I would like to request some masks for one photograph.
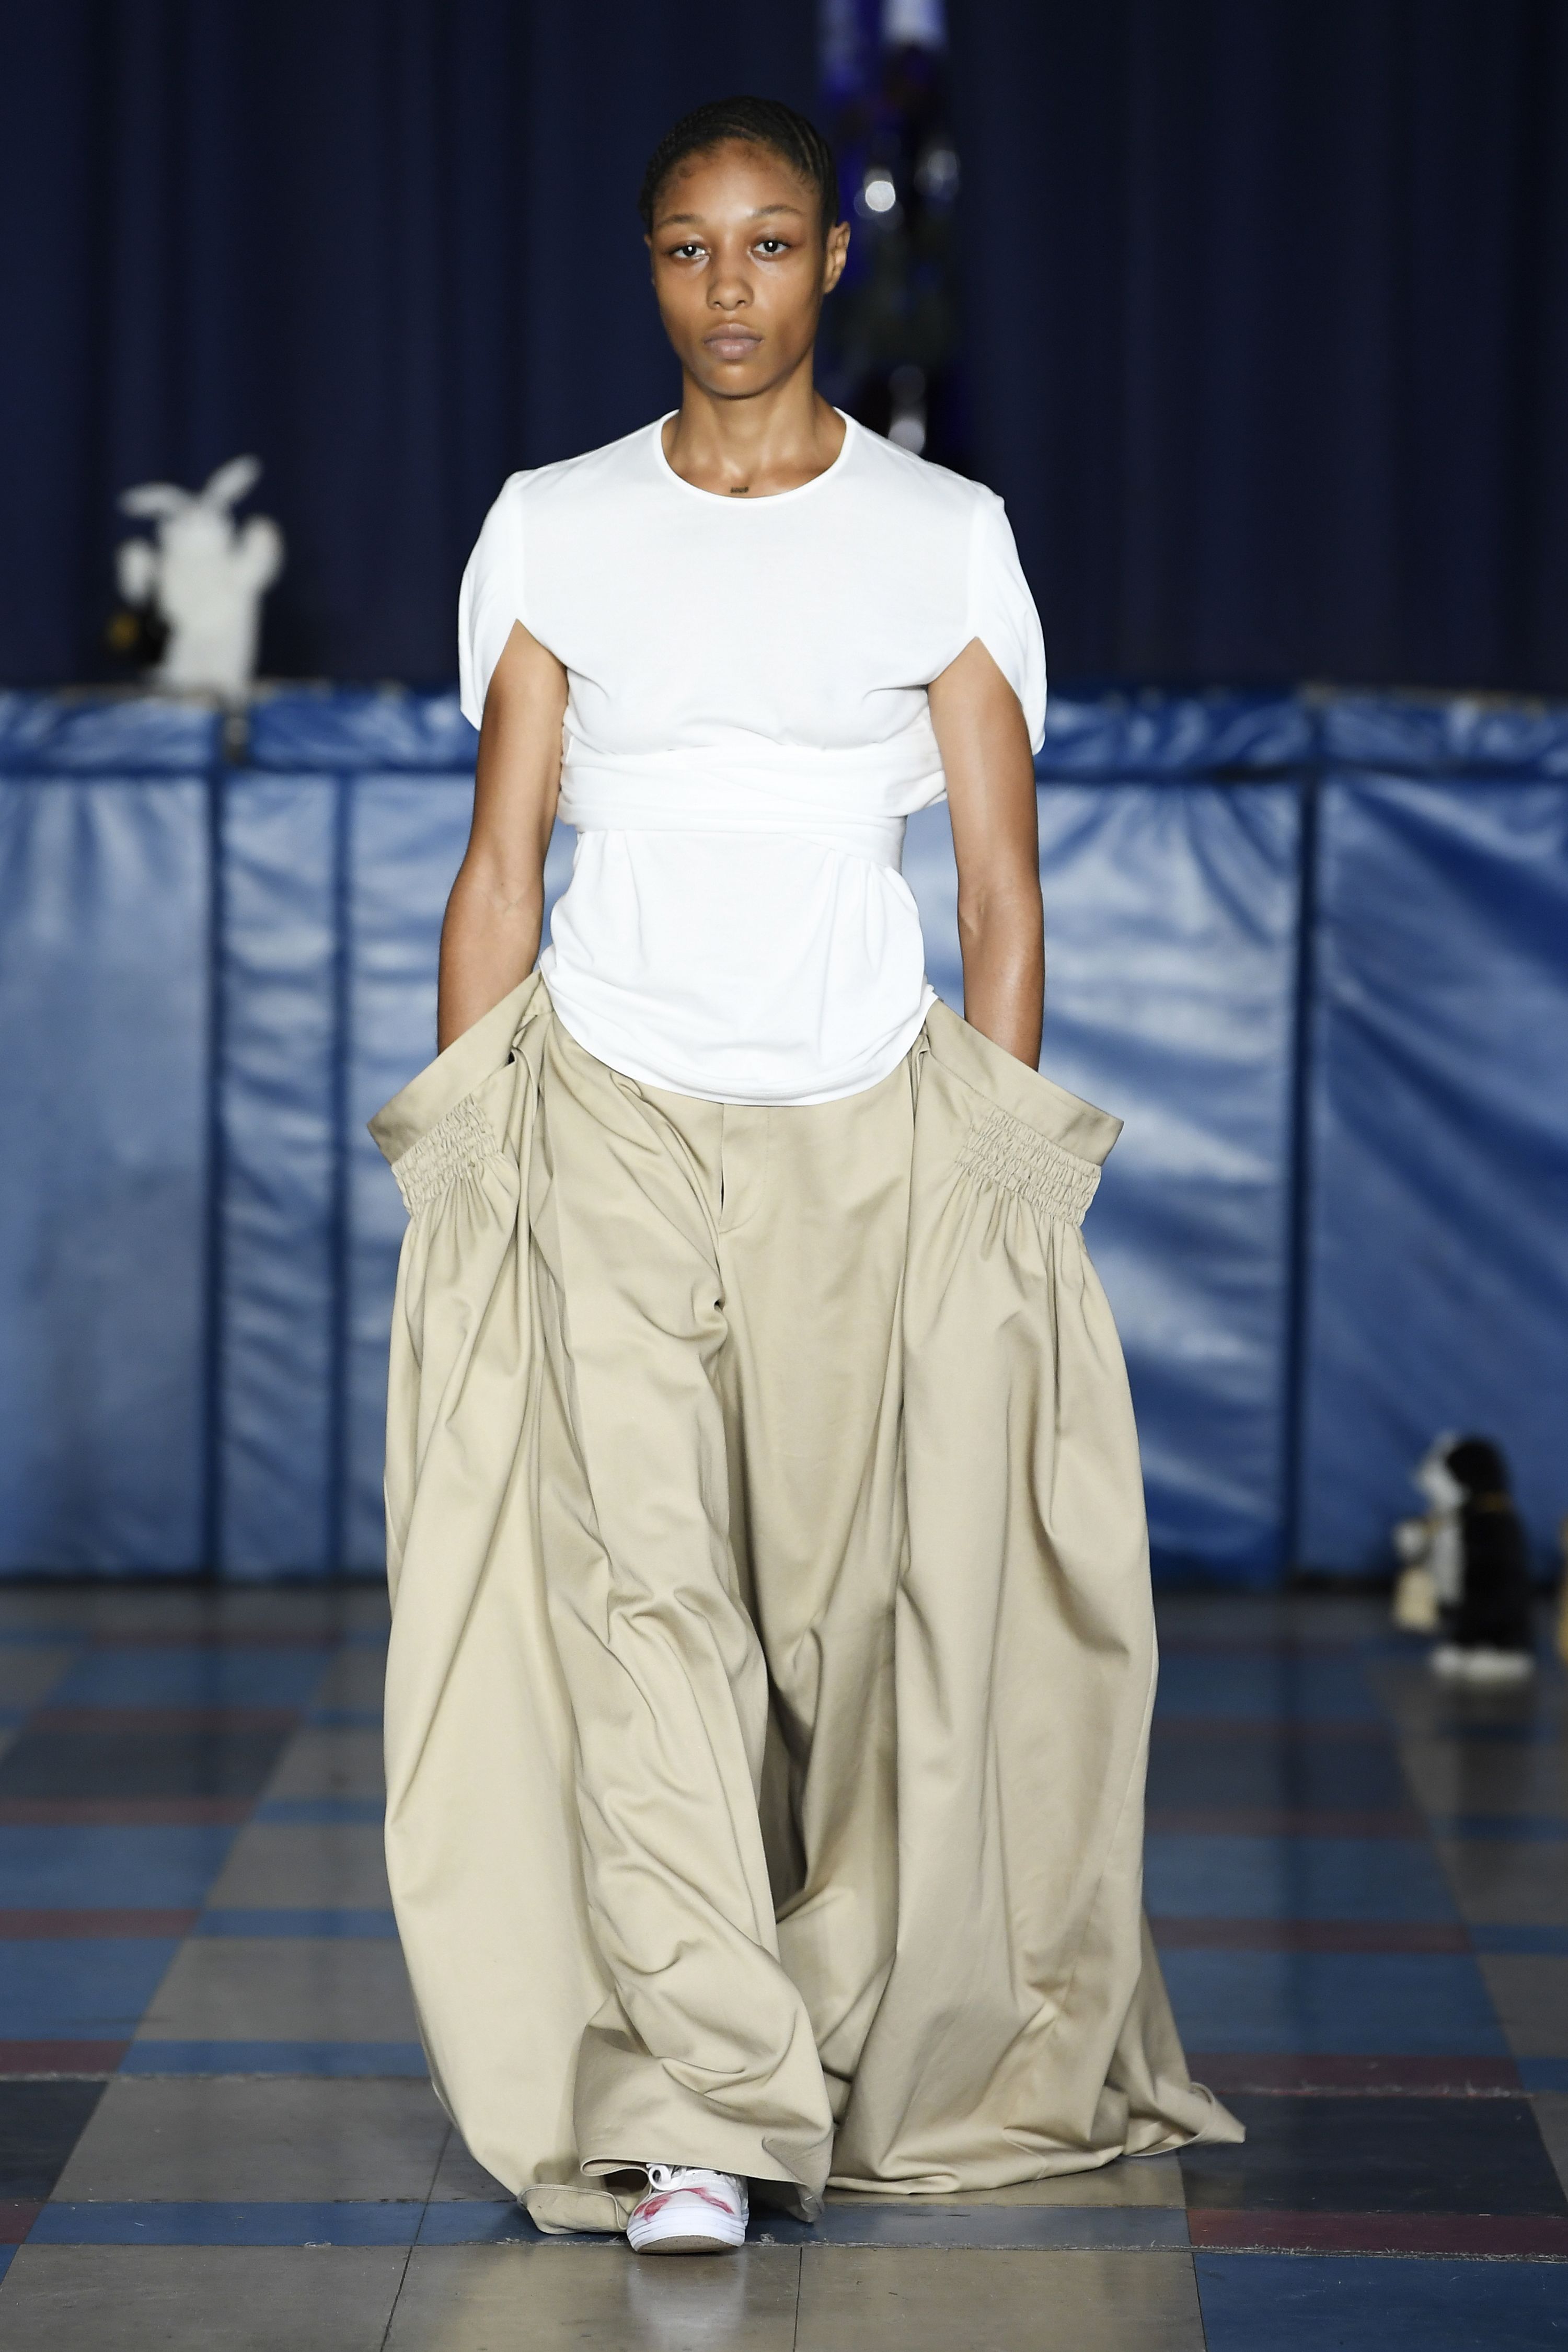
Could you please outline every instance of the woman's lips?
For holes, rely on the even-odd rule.
[[[751,356],[760,346],[762,337],[742,331],[721,331],[703,338],[704,348],[716,357],[727,360],[742,360]]]

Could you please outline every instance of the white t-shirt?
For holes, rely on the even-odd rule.
[[[642,1084],[716,1101],[783,1105],[828,1101],[871,1087],[892,1070],[914,1041],[931,1001],[917,910],[900,869],[905,815],[945,795],[926,687],[976,636],[1017,692],[1035,748],[1042,741],[1046,688],[1042,635],[1000,499],[847,421],[842,452],[824,474],[791,491],[754,499],[696,489],[665,458],[661,421],[596,451],[508,479],[485,522],[461,585],[459,632],[462,709],[473,724],[515,619],[568,671],[560,816],[580,829],[571,885],[556,906],[542,967],[558,1017],[588,1052]]]

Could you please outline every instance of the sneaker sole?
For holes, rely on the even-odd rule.
[[[645,2241],[631,2250],[641,2255],[706,2254],[728,2253],[738,2251],[743,2241],[683,2233]]]

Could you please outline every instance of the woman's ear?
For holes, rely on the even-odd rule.
[[[837,283],[846,265],[851,230],[848,221],[840,221],[828,230],[826,240],[823,284],[824,294],[831,292]]]

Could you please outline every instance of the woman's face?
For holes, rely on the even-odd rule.
[[[748,142],[731,142],[689,158],[668,178],[658,200],[650,243],[653,281],[663,323],[684,369],[706,390],[725,397],[746,397],[769,390],[797,368],[814,343],[822,300],[842,272],[849,235],[847,224],[837,224],[823,238],[818,194],[773,150]]]

